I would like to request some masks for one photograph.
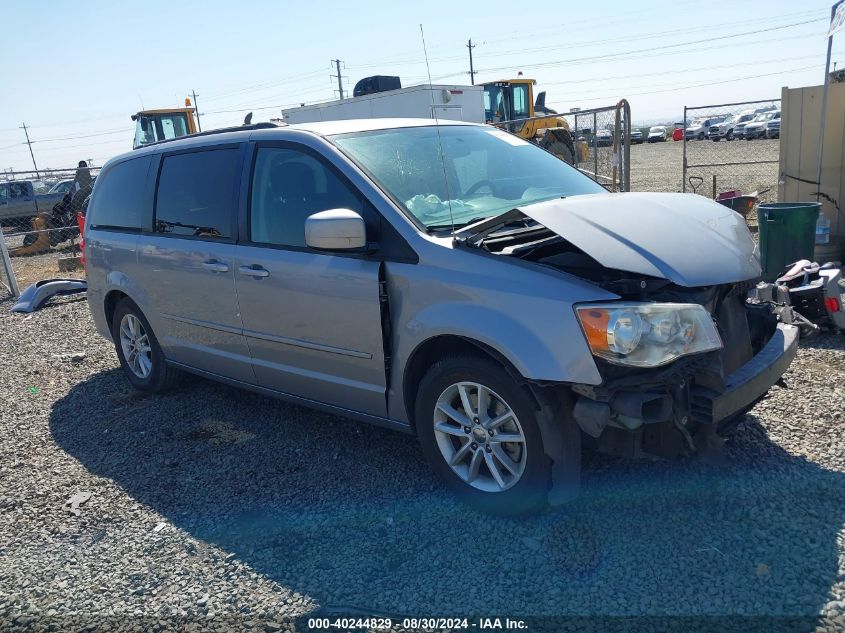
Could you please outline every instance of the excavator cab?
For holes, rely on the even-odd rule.
[[[196,133],[197,127],[194,114],[196,109],[190,107],[182,108],[147,110],[136,113],[131,116],[136,125],[133,149],[157,142]]]

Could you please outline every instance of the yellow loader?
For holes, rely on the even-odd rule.
[[[571,165],[575,162],[576,144],[568,122],[556,112],[545,105],[545,92],[539,93],[535,102],[533,88],[536,84],[536,80],[519,77],[515,79],[495,81],[483,84],[485,116],[487,123],[507,125],[499,125],[508,131],[537,144]],[[590,154],[586,141],[577,143],[578,161],[586,160]]]
[[[179,108],[144,110],[134,114],[130,117],[136,124],[135,135],[133,145],[133,149],[152,143],[196,133],[200,131],[195,116],[195,108],[191,107],[190,99],[185,99],[185,108]]]

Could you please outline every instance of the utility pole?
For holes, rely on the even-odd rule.
[[[474,77],[477,72],[478,71],[474,71],[472,49],[476,47],[473,45],[471,39],[469,39],[467,45],[466,45],[469,50],[469,58],[470,68],[469,73],[471,77],[471,85],[475,85],[474,82]]]
[[[194,90],[192,88],[192,93],[193,103],[195,110],[197,125],[199,133],[202,131],[200,121],[200,115],[196,98],[197,96]]]
[[[331,75],[331,77],[336,77],[338,81],[338,85],[339,97],[342,101],[344,98],[344,93],[342,81],[341,68],[340,69],[341,60],[335,59],[336,60],[331,60],[336,66],[337,75]]]
[[[40,177],[31,144],[28,134],[28,130],[24,122],[21,126],[25,133],[27,146],[28,145],[31,156],[37,179],[40,179]]]

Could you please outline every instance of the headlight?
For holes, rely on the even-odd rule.
[[[620,303],[583,304],[576,307],[576,314],[593,354],[614,363],[642,367],[657,367],[687,355],[720,349],[723,343],[710,316],[703,306],[692,304],[654,303],[633,303]]]

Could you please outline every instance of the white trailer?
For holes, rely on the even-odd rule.
[[[485,121],[483,86],[431,85],[419,85],[405,88],[284,110],[282,114],[284,122],[291,124],[335,120],[381,118],[434,118],[435,113],[438,118],[480,123]]]

